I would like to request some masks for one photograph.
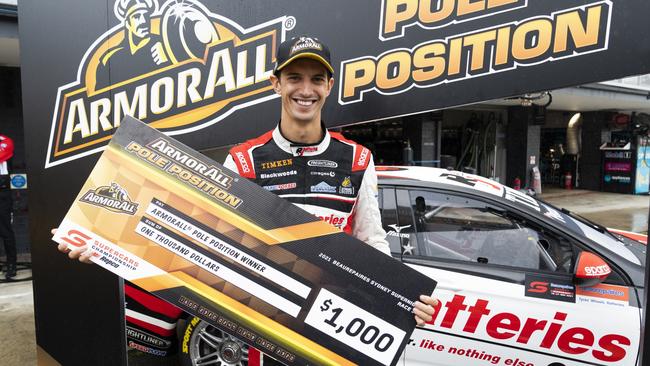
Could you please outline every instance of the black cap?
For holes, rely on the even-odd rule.
[[[305,36],[301,36],[292,38],[281,43],[278,48],[276,65],[274,71],[277,75],[279,71],[290,63],[301,58],[309,58],[317,61],[324,65],[332,75],[334,72],[330,59],[330,52],[327,46],[317,39],[317,38]]]

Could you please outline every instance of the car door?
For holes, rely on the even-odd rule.
[[[635,365],[637,357],[640,327],[639,307],[622,274],[615,269],[605,283],[586,288],[573,286],[572,262],[584,248],[576,238],[565,235],[546,222],[532,219],[524,214],[482,199],[432,190],[415,188],[395,190],[396,206],[393,216],[387,215],[385,224],[392,250],[402,261],[438,281],[434,296],[441,300],[431,324],[416,329],[405,351],[405,365],[503,365],[526,366],[599,365]]]

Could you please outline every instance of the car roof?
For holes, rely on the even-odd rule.
[[[493,180],[480,176],[454,170],[429,167],[407,166],[376,166],[379,183],[385,185],[398,185],[402,186],[406,185],[420,187],[436,188],[464,193],[468,193],[474,196],[480,196],[495,200],[505,204],[514,204],[530,213],[537,214],[538,212],[525,204],[517,205],[517,200],[506,199],[506,192],[520,196],[527,196],[524,192],[520,192],[513,189]]]

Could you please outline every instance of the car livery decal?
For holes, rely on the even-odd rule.
[[[433,359],[436,365],[507,365],[528,366],[591,365],[635,365],[638,351],[640,328],[639,309],[624,301],[627,292],[616,286],[612,288],[601,285],[576,291],[576,303],[527,297],[523,296],[525,286],[435,269],[413,266],[418,270],[440,281],[434,294],[440,301],[432,320],[422,328],[416,328],[406,349],[406,364],[431,364]],[[600,296],[615,297],[608,300]],[[606,304],[607,300],[618,304]]]

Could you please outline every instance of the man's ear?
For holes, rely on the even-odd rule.
[[[333,77],[329,77],[328,81],[328,85],[327,96],[329,96],[332,89],[334,85],[334,79]]]
[[[280,85],[280,81],[278,77],[275,74],[271,74],[269,79],[273,87],[273,88],[277,94],[280,94],[281,90]]]

